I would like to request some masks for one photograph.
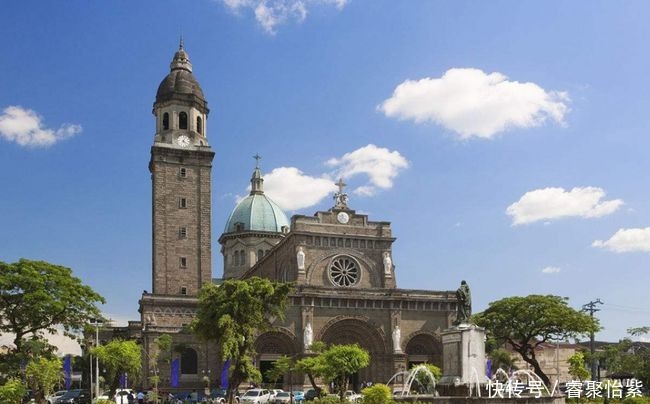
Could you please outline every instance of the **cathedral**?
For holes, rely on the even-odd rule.
[[[425,361],[443,367],[441,332],[451,326],[456,314],[456,291],[438,291],[398,289],[392,256],[393,236],[390,222],[373,220],[351,208],[341,179],[330,210],[316,212],[311,216],[295,215],[290,218],[264,193],[264,180],[257,160],[250,179],[250,194],[238,203],[229,216],[223,232],[217,239],[223,259],[223,276],[213,278],[212,268],[211,199],[212,175],[218,177],[226,173],[212,173],[212,161],[216,157],[210,146],[208,120],[209,110],[205,95],[194,75],[191,63],[182,43],[172,59],[169,73],[159,85],[153,107],[155,127],[149,167],[152,183],[152,289],[144,292],[139,302],[140,320],[112,333],[140,339],[144,347],[142,380],[146,389],[155,368],[149,359],[155,337],[170,333],[174,342],[174,358],[180,358],[180,377],[178,390],[202,389],[209,378],[210,387],[217,387],[222,367],[215,344],[197,340],[187,329],[197,309],[197,294],[203,285],[225,279],[243,279],[256,276],[295,284],[284,320],[274,319],[272,329],[257,336],[255,363],[263,373],[283,354],[298,358],[310,355],[309,347],[314,340],[334,344],[357,343],[371,353],[371,365],[355,376],[354,384],[364,381],[385,382],[396,372]],[[170,368],[160,365],[160,388],[170,391]],[[227,216],[227,212],[216,211],[216,215]]]

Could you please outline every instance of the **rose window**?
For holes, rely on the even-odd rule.
[[[331,263],[328,274],[331,282],[335,285],[344,287],[348,287],[357,284],[360,278],[360,270],[356,262],[352,259],[348,257],[343,256],[335,258]]]

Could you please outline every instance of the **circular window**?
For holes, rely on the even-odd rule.
[[[328,275],[331,282],[335,285],[345,287],[353,286],[359,282],[360,276],[360,270],[356,262],[352,258],[344,256],[334,258],[330,265]]]

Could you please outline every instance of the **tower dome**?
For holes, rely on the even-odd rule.
[[[251,192],[248,196],[238,203],[228,219],[224,233],[229,233],[247,231],[282,232],[284,227],[289,227],[289,222],[287,217],[280,207],[267,196],[263,193],[263,179],[258,165],[254,171],[251,180]]]
[[[168,101],[182,101],[199,104],[202,110],[207,110],[207,104],[202,90],[198,82],[192,72],[192,66],[187,53],[184,48],[182,38],[178,50],[175,54],[170,65],[170,73],[163,79],[158,88],[156,96],[156,104],[162,103]]]

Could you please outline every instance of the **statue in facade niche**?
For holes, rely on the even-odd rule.
[[[391,274],[392,266],[392,260],[388,251],[387,251],[383,253],[384,258],[383,259],[384,271],[386,275],[390,275]]]
[[[303,337],[304,341],[304,347],[305,351],[309,350],[309,349],[313,342],[313,332],[312,327],[310,322],[308,322],[304,329],[304,333]]]
[[[304,271],[305,269],[305,254],[303,250],[303,247],[299,247],[296,255],[298,270],[300,270]]]
[[[399,325],[395,325],[393,331],[392,335],[394,351],[396,353],[400,353],[402,352],[401,347],[401,332],[400,330]]]
[[[465,280],[462,280],[461,284],[456,292],[457,302],[457,316],[454,325],[465,324],[469,323],[469,320],[471,316],[471,294],[470,289],[468,285]]]

